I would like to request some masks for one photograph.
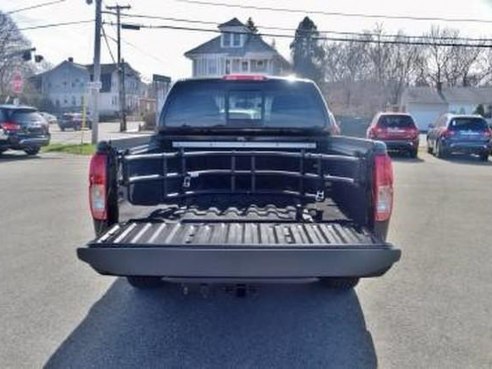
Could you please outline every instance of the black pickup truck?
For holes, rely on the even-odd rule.
[[[306,80],[259,76],[230,75],[223,78],[182,80],[175,83],[165,102],[157,129],[149,144],[120,151],[109,143],[101,143],[90,164],[90,204],[97,238],[78,250],[78,257],[103,275],[126,276],[130,284],[139,288],[157,286],[166,281],[185,283],[242,283],[317,280],[331,287],[350,288],[356,285],[360,277],[371,277],[383,275],[400,257],[400,251],[385,241],[393,204],[393,177],[391,161],[382,142],[333,135],[336,125],[319,90],[313,82]]]

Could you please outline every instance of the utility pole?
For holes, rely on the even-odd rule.
[[[122,132],[126,131],[127,127],[126,116],[126,101],[124,79],[124,64],[122,63],[121,52],[121,22],[120,20],[121,10],[129,10],[131,7],[128,5],[124,6],[118,5],[113,6],[105,6],[109,10],[115,10],[117,18],[117,67],[118,71],[119,93],[120,114],[121,118],[120,125],[120,131]]]
[[[101,36],[102,16],[101,14],[102,0],[95,0],[95,35],[94,48],[93,71],[93,79],[90,85],[90,90],[92,101],[91,105],[92,123],[92,136],[91,140],[92,144],[97,144],[98,142],[99,104],[99,92],[101,87],[101,83],[100,79],[101,75],[100,61],[101,41]],[[87,4],[91,4],[93,0],[86,0]]]

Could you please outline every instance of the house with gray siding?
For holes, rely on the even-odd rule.
[[[291,71],[290,63],[273,47],[264,41],[260,35],[254,33],[244,24],[235,17],[229,21],[218,26],[220,31],[220,35],[186,52],[184,55],[192,61],[192,77],[216,77],[228,74],[258,74],[281,75],[289,74]]]
[[[400,102],[400,110],[410,113],[414,118],[420,130],[427,130],[430,123],[434,123],[443,113],[467,114],[473,114],[479,105],[483,106],[488,119],[492,113],[492,87],[444,87],[439,90],[432,87],[409,87],[403,93]]]
[[[85,101],[87,107],[88,91],[88,83],[93,79],[93,65],[87,65],[75,63],[71,57],[50,70],[34,76],[32,80],[34,84],[45,98],[49,99],[54,107],[53,113],[74,112],[81,112]],[[101,64],[101,86],[99,104],[99,111],[102,116],[118,116],[120,109],[117,64]],[[125,63],[126,108],[130,112],[138,110],[140,99],[146,94],[146,89],[145,84],[141,81],[139,73],[134,70],[128,63]]]

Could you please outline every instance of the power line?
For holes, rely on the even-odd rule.
[[[125,44],[133,48],[141,53],[146,56],[151,58],[160,63],[165,63],[165,61],[151,54],[140,48],[134,44],[124,39],[120,40]],[[117,39],[109,35],[106,36],[112,41],[116,43],[117,41]],[[108,23],[106,22],[106,24],[110,24]]]
[[[476,43],[472,44],[468,43],[444,42],[414,41],[388,40],[378,40],[363,38],[346,38],[323,36],[310,38],[313,40],[343,42],[371,43],[386,44],[417,45],[418,46],[431,46],[429,45],[447,47],[469,47],[488,48],[492,48],[492,44],[486,44]],[[221,33],[220,30],[202,28],[166,25],[153,25],[131,24],[131,26],[150,29],[167,29],[191,31],[213,33]],[[287,38],[292,39],[297,37],[295,36],[282,34],[266,33],[257,33],[256,36],[276,37],[281,38]],[[251,35],[251,33],[245,32],[233,32],[239,34]]]
[[[102,32],[105,42],[106,45],[110,55],[114,65],[115,63],[116,65],[116,61],[112,52],[111,48],[109,44],[108,38],[106,34],[104,26],[101,27]]]
[[[422,17],[412,16],[392,15],[370,14],[356,13],[336,12],[332,12],[316,10],[297,9],[287,8],[280,8],[261,6],[247,5],[233,4],[218,2],[195,0],[175,0],[175,1],[193,4],[222,7],[249,9],[279,12],[311,14],[317,14],[329,16],[340,16],[349,17],[366,18],[387,19],[404,20],[427,21],[463,22],[472,23],[492,23],[492,20],[471,18],[456,18],[434,17]]]
[[[12,14],[20,12],[34,9],[47,6],[52,5],[66,1],[64,0],[55,0],[57,1],[52,1],[35,5],[23,8],[21,8],[6,12],[5,14]]]
[[[68,22],[54,23],[36,26],[35,26],[20,28],[19,31],[33,30],[38,29],[49,28],[63,26],[73,25],[80,24],[92,23],[95,21],[93,20],[82,20],[80,21],[72,21]]]
[[[459,37],[447,36],[438,36],[420,35],[420,36],[400,34],[382,34],[371,32],[349,32],[325,30],[316,30],[321,34],[332,34],[350,36],[372,36],[388,38],[420,39],[458,40],[480,42],[489,41],[492,39],[480,38]],[[168,17],[148,15],[138,14],[127,14],[121,13],[121,16],[129,18],[136,18],[147,19],[162,20],[176,22],[182,22],[186,23],[218,26],[219,23],[212,21],[207,21],[203,20]],[[258,28],[270,30],[285,31],[299,31],[298,29],[272,26],[264,26],[255,24]],[[313,31],[306,31],[307,35]]]

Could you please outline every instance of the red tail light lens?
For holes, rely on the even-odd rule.
[[[251,81],[262,81],[267,79],[267,77],[263,75],[257,75],[239,74],[231,74],[223,77],[224,80],[229,80],[246,81],[250,80]]]
[[[414,139],[418,137],[419,135],[419,130],[415,128],[412,128],[408,130],[408,136],[412,139]]]
[[[375,130],[374,128],[370,128],[368,131],[367,135],[369,139],[370,138],[371,139],[376,138]]]
[[[93,218],[99,220],[107,220],[107,201],[106,197],[107,179],[107,156],[104,154],[96,154],[91,158],[89,174],[89,197],[91,213]]]
[[[21,129],[21,125],[16,123],[10,122],[5,122],[1,124],[1,127],[6,131],[18,131]]]
[[[393,172],[391,158],[386,154],[384,155],[378,155],[375,157],[374,176],[374,197],[375,219],[377,221],[388,221],[391,215],[393,204]]]
[[[449,130],[447,129],[442,132],[442,136],[445,138],[449,138],[455,135],[456,133],[455,131]]]

